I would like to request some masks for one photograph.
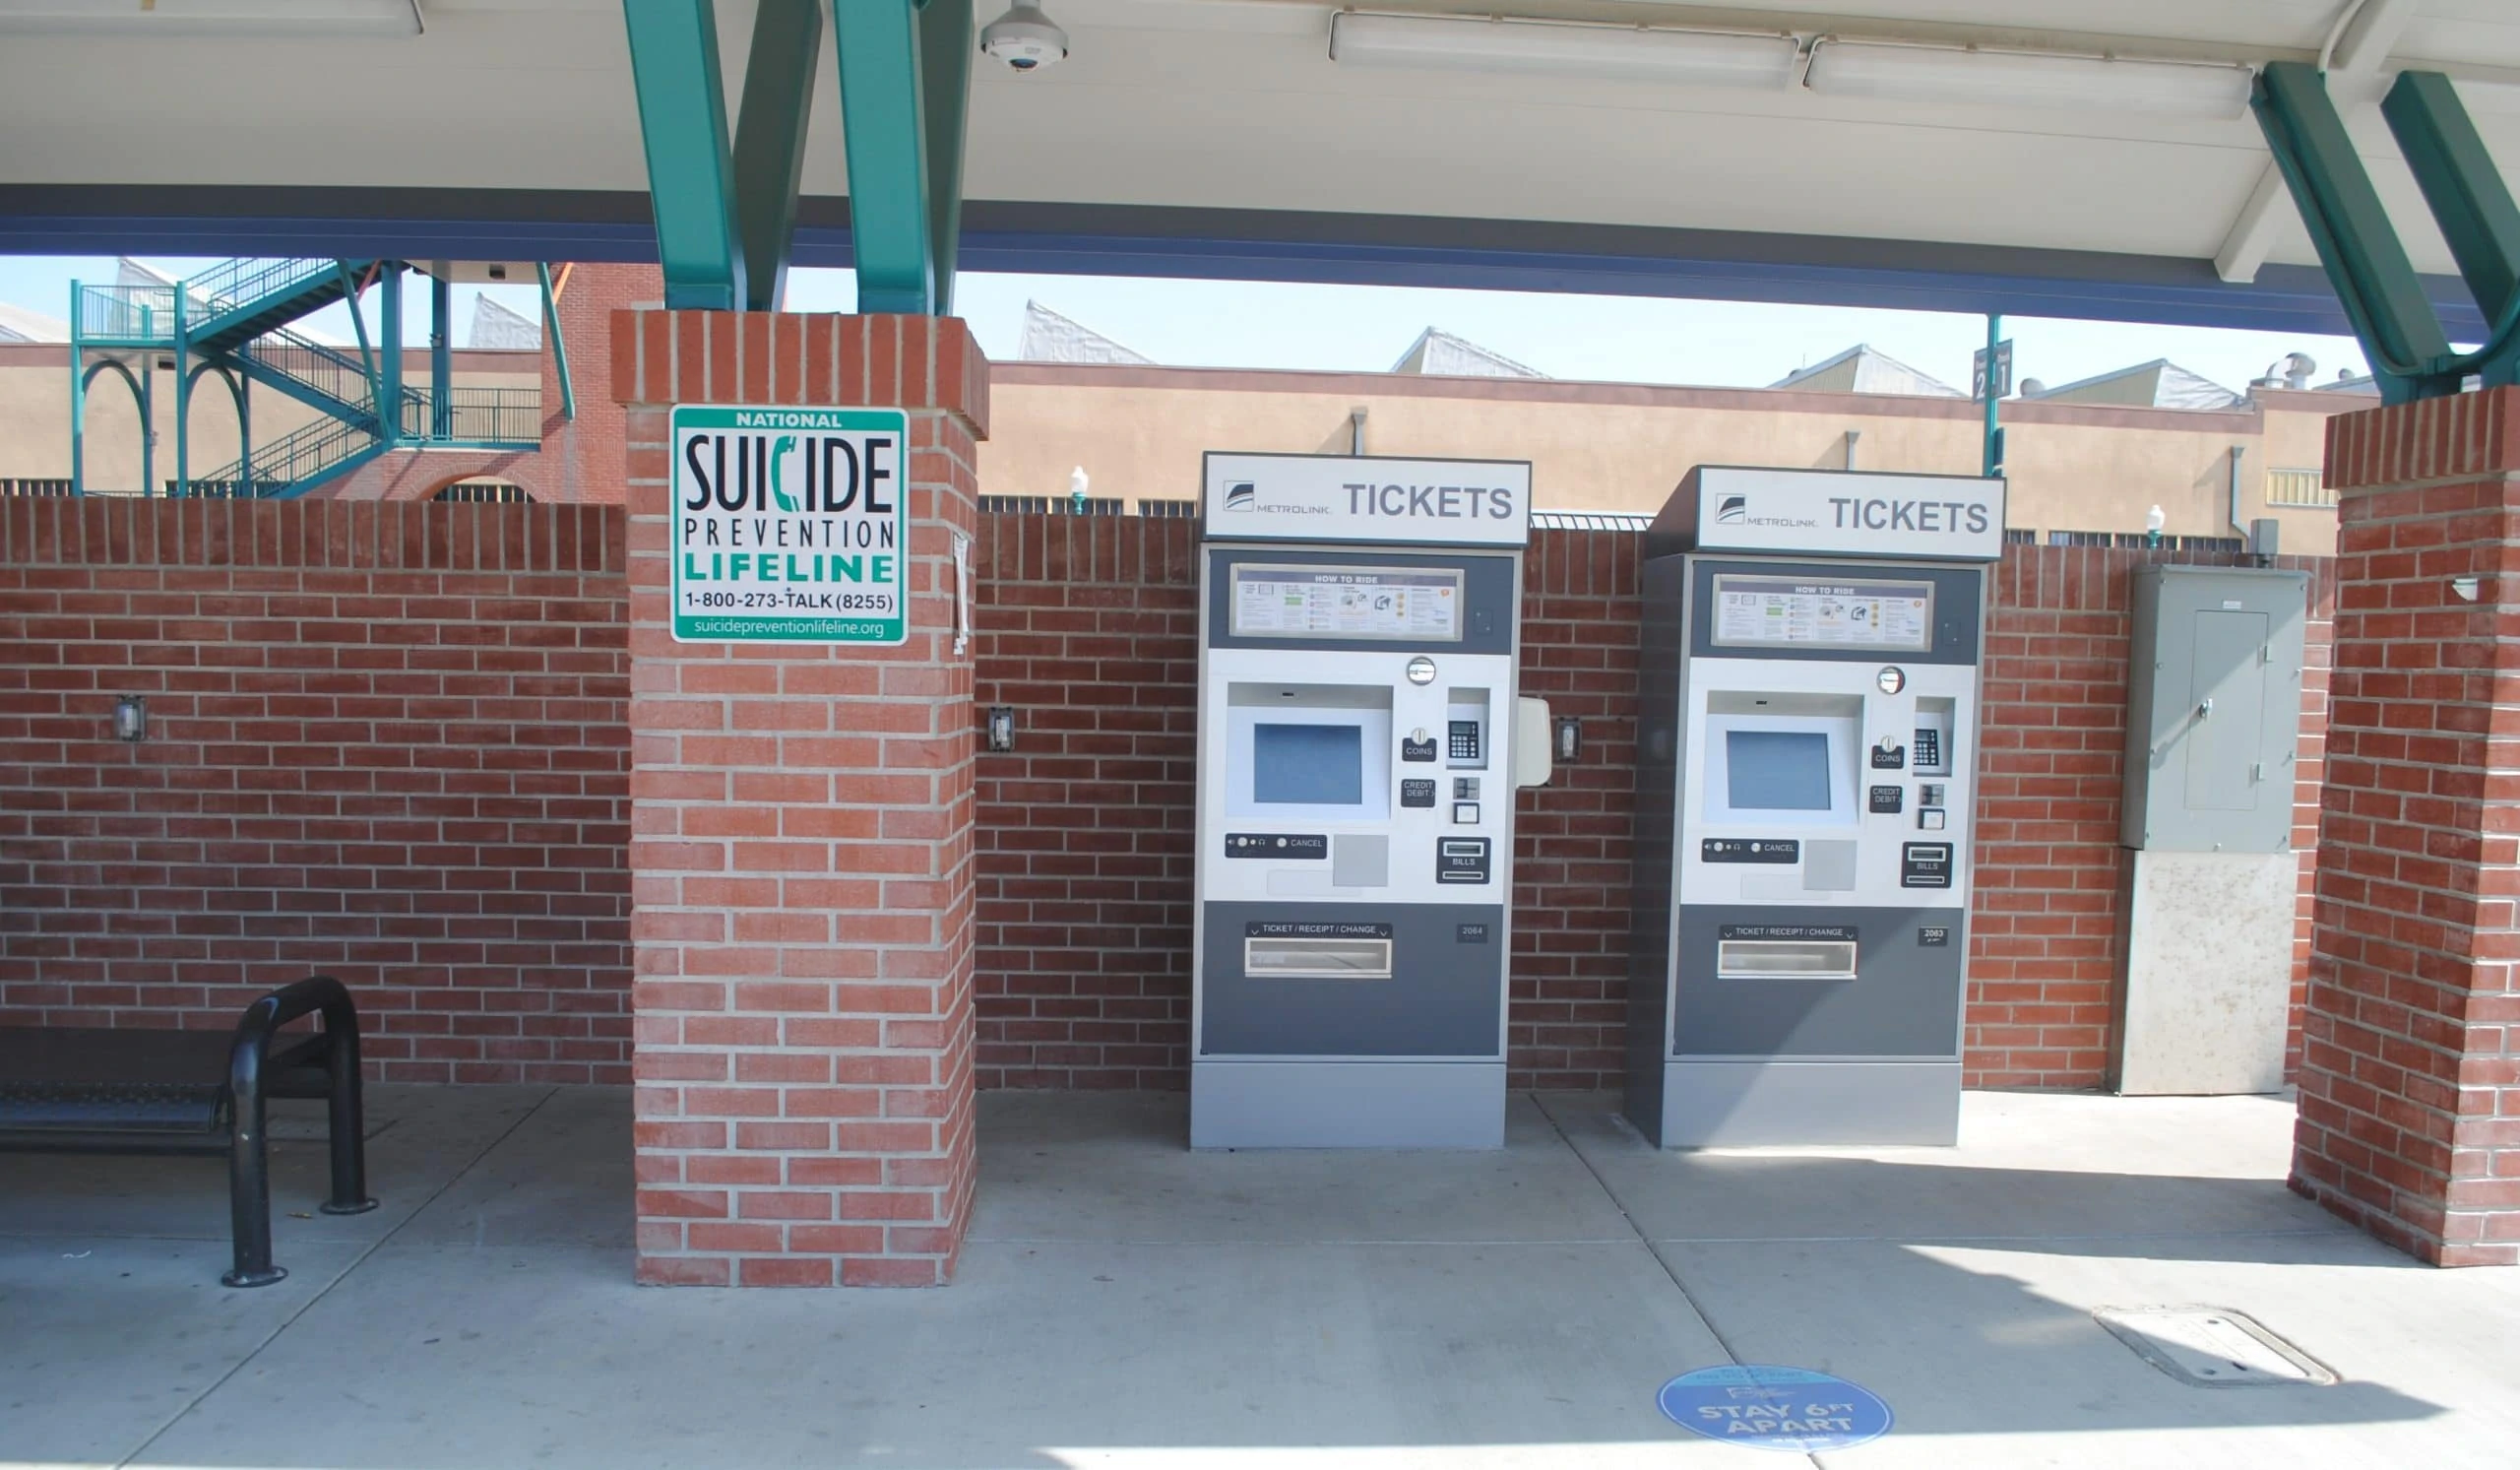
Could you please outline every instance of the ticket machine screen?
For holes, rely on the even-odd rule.
[[[1356,725],[1256,723],[1253,729],[1253,800],[1259,805],[1354,805],[1363,800],[1363,731]]]
[[[1729,804],[1736,813],[1757,810],[1827,811],[1831,804],[1829,741],[1826,733],[1806,732],[1734,730],[1727,733]]]

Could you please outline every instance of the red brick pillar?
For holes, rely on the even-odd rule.
[[[2504,389],[2339,415],[2328,422],[2326,480],[2340,492],[2340,556],[2331,717],[2293,1187],[2399,1248],[2442,1266],[2520,1262],[2520,389]]]
[[[625,415],[631,606],[638,1280],[653,1284],[937,1285],[951,1277],[973,1191],[973,671],[969,654],[954,652],[952,536],[976,526],[975,444],[986,433],[987,364],[960,320],[907,317],[616,311],[612,315],[610,376]],[[673,404],[903,407],[912,416],[910,639],[900,648],[674,643],[668,614],[668,411]]]

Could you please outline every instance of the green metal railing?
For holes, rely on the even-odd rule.
[[[336,274],[341,264],[332,259],[285,259],[250,258],[222,262],[181,283],[190,301],[204,308],[204,316],[254,303],[318,278]]]
[[[75,328],[80,336],[92,342],[132,343],[158,343],[169,339],[175,322],[175,292],[171,287],[105,287],[82,285],[74,301]]]
[[[266,497],[282,493],[378,443],[376,434],[360,424],[325,417],[308,423],[284,436],[257,446],[249,462],[232,462],[204,476],[194,478],[194,485],[229,485],[228,493]]]
[[[348,409],[364,415],[374,414],[375,396],[367,364],[357,356],[282,327],[266,330],[239,351],[239,354],[288,376]]]
[[[449,422],[444,437],[455,441],[504,443],[540,443],[542,411],[540,388],[517,389],[456,387],[448,389]],[[432,437],[433,400],[427,388],[406,387],[403,403],[402,434],[408,439]]]

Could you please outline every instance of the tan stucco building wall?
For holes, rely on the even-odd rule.
[[[1982,408],[1973,401],[1789,389],[1683,388],[1545,380],[1011,362],[992,369],[992,437],[980,448],[980,483],[990,495],[1066,496],[1073,468],[1086,467],[1095,498],[1193,500],[1205,450],[1349,453],[1358,411],[1367,454],[1531,460],[1540,508],[1653,513],[1692,465],[1727,464],[1973,474],[1979,469]],[[2333,510],[2267,506],[2268,470],[2318,471],[2327,417],[2373,402],[2346,394],[2260,390],[2237,411],[2196,412],[2013,400],[2004,404],[2012,527],[2039,532],[2140,533],[2150,506],[2160,504],[2171,536],[2229,536],[2236,448],[2240,522],[2273,515],[2286,552],[2322,555],[2334,549]],[[58,345],[0,345],[0,479],[67,479],[69,470],[67,349]],[[88,425],[89,482],[99,491],[136,491],[141,479],[137,415],[127,389],[110,374],[94,385]],[[207,478],[236,457],[235,415],[225,386],[205,377],[194,396],[193,473]],[[454,364],[459,386],[552,389],[539,352],[458,351]],[[313,412],[278,393],[256,387],[251,399],[258,443],[310,420]],[[172,374],[157,379],[158,479],[174,478]],[[587,498],[555,480],[549,447],[510,466],[538,497]],[[609,402],[599,353],[578,355],[580,404]],[[407,484],[370,479],[317,493],[416,494],[424,475]],[[427,353],[407,353],[407,382],[426,382]]]
[[[1794,390],[1682,388],[1531,380],[1008,362],[992,371],[992,438],[980,448],[980,483],[990,495],[1066,496],[1073,468],[1085,467],[1095,498],[1195,499],[1204,450],[1348,453],[1358,410],[1368,454],[1528,459],[1534,466],[1536,503],[1543,509],[1655,512],[1690,466],[1707,464],[1848,468],[1974,475],[1980,468],[1982,408],[1972,401]],[[2009,401],[2002,406],[2014,529],[2141,533],[2150,506],[2162,506],[2169,535],[2229,536],[2236,447],[2240,520],[2276,517],[2287,553],[2325,554],[2334,548],[2333,511],[2267,506],[2268,468],[2317,469],[2327,416],[2372,403],[2354,395],[2274,391],[2229,413]]]

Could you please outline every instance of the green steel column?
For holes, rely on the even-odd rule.
[[[2314,67],[2300,62],[2272,62],[2263,67],[2253,88],[2252,106],[2328,276],[2365,351],[2385,401],[2393,403],[2459,392],[2459,375],[2442,373],[2437,366],[2451,351],[2417,276]]]
[[[431,347],[430,437],[441,440],[453,438],[453,420],[451,391],[451,286],[445,279],[430,276]]]
[[[403,262],[386,262],[379,276],[381,313],[378,355],[381,372],[376,406],[380,440],[385,448],[393,448],[403,437],[404,358]]]
[[[155,478],[155,452],[158,439],[154,412],[155,363],[153,354],[144,352],[141,358],[142,371],[135,378],[125,369],[126,380],[133,383],[140,412],[142,443],[142,496],[154,497],[160,493]]]
[[[958,251],[969,83],[975,48],[972,8],[965,3],[923,1],[919,16],[919,58],[927,177],[934,314],[951,315]]]
[[[781,308],[791,245],[815,75],[820,59],[823,29],[823,0],[760,0],[749,53],[732,157],[734,188],[742,245],[747,309],[773,311]]]
[[[190,495],[188,433],[190,386],[189,361],[189,328],[184,288],[179,280],[173,292],[173,332],[175,410],[175,479],[174,495],[181,497]],[[154,378],[154,365],[149,374]]]
[[[576,415],[576,403],[565,340],[557,310],[557,300],[549,264],[537,263],[536,269],[541,291],[546,336],[555,366],[563,418],[572,421]]]
[[[748,298],[746,269],[737,211],[714,8],[710,0],[622,0],[668,308],[741,310]],[[843,14],[882,7],[871,0],[836,0]]]
[[[242,498],[256,498],[252,460],[253,444],[250,413],[251,381],[231,376],[230,383],[238,415],[239,445],[238,483],[232,493]]]
[[[2001,339],[2002,319],[2000,313],[1989,313],[1986,318],[1986,332],[1982,458],[1982,475],[1989,477],[1996,475],[1999,463],[1997,449],[2000,430],[1998,422],[1999,401],[1997,374],[1997,353]]]
[[[73,496],[84,496],[84,418],[86,394],[84,339],[80,318],[82,285],[75,279],[71,284],[70,298],[71,465],[71,483]]]
[[[2488,386],[2511,383],[2520,364],[2520,341],[2509,325],[2520,316],[2520,211],[2448,78],[2436,72],[2403,72],[2382,102],[2382,111],[2487,323],[2489,337],[2478,367]]]
[[[864,313],[929,314],[937,304],[925,117],[921,98],[920,25],[912,0],[836,0],[835,23],[850,193],[851,246],[857,285],[857,310]]]

